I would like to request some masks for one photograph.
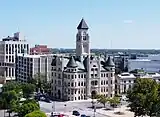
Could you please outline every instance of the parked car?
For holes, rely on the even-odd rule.
[[[73,110],[72,115],[79,116],[80,116],[80,113],[78,111],[74,111]]]
[[[86,117],[86,115],[84,114],[82,114],[81,117]]]
[[[51,103],[51,102],[49,98],[45,98],[45,102]]]
[[[88,117],[92,117],[90,116],[85,116]]]

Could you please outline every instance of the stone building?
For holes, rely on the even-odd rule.
[[[51,69],[52,75],[52,93],[53,97],[54,97],[61,100],[72,100],[70,101],[79,100],[84,100],[93,96],[97,94],[101,94],[106,96],[109,97],[113,97],[115,93],[115,84],[114,86],[115,78],[115,66],[113,61],[111,57],[103,58],[105,57],[91,55],[90,50],[90,41],[89,37],[88,30],[89,29],[84,19],[83,18],[77,28],[79,30],[78,31],[76,35],[76,54],[74,55],[69,56],[61,55],[56,55],[53,59],[51,64],[52,66],[52,71]]]

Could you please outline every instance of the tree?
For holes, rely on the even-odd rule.
[[[11,81],[12,82],[8,82],[4,84],[2,88],[2,92],[5,92],[13,90],[17,93],[19,93],[21,90],[21,84],[17,82]]]
[[[35,74],[33,79],[29,81],[31,82],[31,83],[36,85],[36,88],[38,88],[37,92],[40,88],[40,91],[43,91],[47,83],[47,80],[45,75],[44,74],[40,74],[38,73],[36,74]]]
[[[13,90],[10,91],[2,92],[1,99],[0,97],[1,103],[1,107],[4,109],[9,109],[9,115],[10,117],[10,113],[13,109],[14,111],[15,103],[16,105],[18,101],[19,103],[19,99],[17,93]]]
[[[97,101],[105,106],[103,107],[105,108],[106,103],[110,100],[106,97],[102,95],[101,95]]]
[[[24,116],[26,117],[47,117],[45,113],[41,111],[34,111],[30,113],[26,115]]]
[[[19,107],[18,114],[20,117],[23,117],[27,114],[40,109],[39,104],[37,102],[26,100],[28,101],[24,101],[22,105]]]
[[[22,87],[23,95],[24,98],[30,98],[32,96],[30,95],[34,93],[32,92],[34,92],[36,87],[35,86],[34,84],[28,83],[23,83]]]
[[[160,103],[160,91],[159,84],[155,83],[157,82],[151,79],[145,78],[147,79],[143,78],[143,79],[138,78],[136,81],[136,82],[132,89],[127,92],[128,102],[129,100],[129,106],[131,109],[131,111],[135,113],[135,116],[142,116],[147,114],[147,115],[151,117],[151,116],[155,116],[156,114],[160,112],[160,108],[158,108],[158,106]]]
[[[110,98],[109,101],[110,105],[114,107],[119,104],[120,104],[120,98],[118,97],[112,97],[114,98]]]

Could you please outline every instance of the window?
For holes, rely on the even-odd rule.
[[[99,84],[97,83],[99,82],[95,81],[95,85]]]
[[[101,74],[101,77],[103,77],[103,74]]]
[[[72,82],[71,84],[72,88],[74,85]]]
[[[91,71],[94,71],[93,67],[92,69],[91,67]]]
[[[83,78],[83,74],[81,74],[81,78]]]
[[[137,80],[134,80],[134,84],[136,81]]]
[[[81,82],[81,86],[83,86],[83,82]]]
[[[71,78],[74,79],[74,75],[71,75]]]
[[[95,74],[95,77],[97,77],[97,74]]]
[[[84,78],[86,78],[86,74],[84,74]]]
[[[108,74],[106,74],[106,77],[108,77]]]
[[[69,81],[68,86],[70,86],[70,82]]]
[[[101,85],[103,85],[103,81],[101,81]]]
[[[80,86],[80,82],[78,82],[78,86]]]

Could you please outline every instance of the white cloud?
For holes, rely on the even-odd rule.
[[[129,24],[133,23],[133,20],[124,20],[123,22],[127,24]]]

